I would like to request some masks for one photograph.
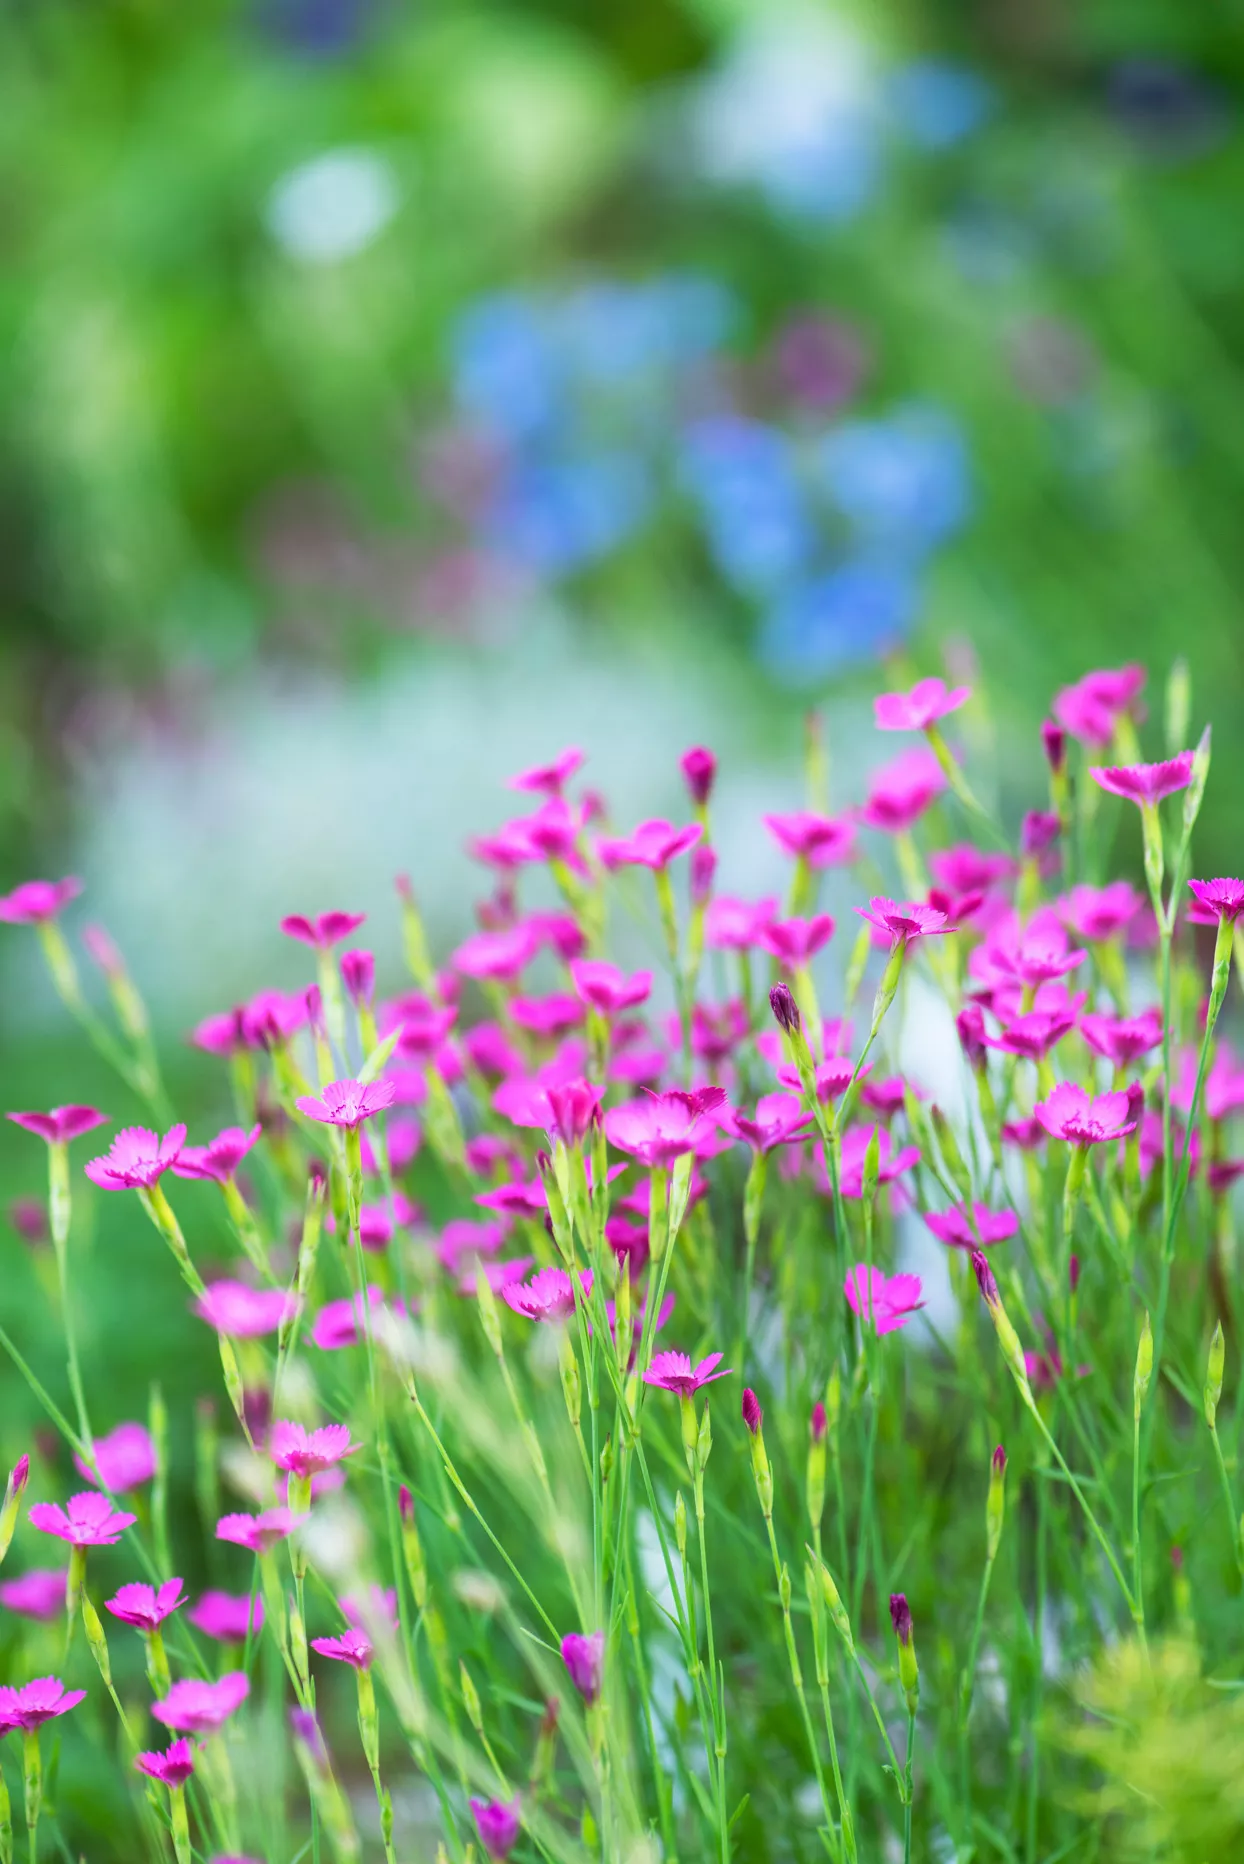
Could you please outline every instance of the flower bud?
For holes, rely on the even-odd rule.
[[[108,1647],[103,1627],[95,1608],[87,1594],[83,1592],[81,1602],[82,1617],[88,1644],[106,1687],[111,1687],[112,1680]]]
[[[1002,1352],[1022,1393],[1028,1393],[1029,1385],[1023,1350],[1017,1334],[1004,1309],[995,1278],[986,1258],[981,1250],[973,1249],[971,1253],[972,1263],[982,1295],[988,1308]]]
[[[710,1405],[706,1400],[700,1421],[696,1447],[696,1462],[698,1469],[702,1472],[706,1466],[711,1453],[712,1443],[710,1412]],[[761,1443],[763,1451],[763,1440],[758,1437],[755,1441]]]
[[[2,1507],[0,1507],[0,1562],[4,1559],[12,1540],[20,1508],[21,1500],[28,1481],[29,1469],[29,1455],[23,1454],[14,1466],[8,1479]]]
[[[779,1596],[781,1605],[784,1612],[789,1612],[791,1593],[791,1584],[788,1566],[784,1562],[779,1577]]]
[[[903,1688],[909,1715],[915,1716],[919,1694],[919,1675],[914,1643],[912,1615],[905,1595],[898,1593],[890,1596],[890,1614],[898,1645],[900,1683]]]
[[[1153,1365],[1153,1340],[1148,1313],[1146,1312],[1138,1345],[1134,1377],[1134,1418],[1139,1421],[1145,1397],[1151,1380]]]
[[[742,1396],[741,1410],[743,1422],[753,1437],[761,1430],[763,1421],[763,1412],[754,1390],[745,1387]]]
[[[810,1522],[814,1531],[819,1529],[823,1516],[826,1479],[826,1417],[824,1405],[819,1402],[813,1407],[809,1425],[809,1442],[806,1471],[806,1503]]]
[[[853,1634],[849,1618],[835,1582],[827,1566],[822,1561],[819,1567],[822,1591],[832,1619],[849,1652],[854,1653]]]
[[[693,908],[703,910],[710,900],[718,863],[717,851],[708,843],[699,843],[691,851],[690,872],[690,898]]]
[[[742,1397],[742,1417],[750,1436],[751,1465],[758,1495],[766,1520],[772,1515],[773,1493],[773,1480],[763,1436],[763,1413],[755,1392],[747,1387]]]
[[[1047,850],[1058,837],[1061,825],[1059,816],[1055,812],[1041,811],[1030,811],[1022,818],[1020,844],[1021,855],[1026,859],[1034,859]]]
[[[780,981],[770,989],[769,998],[772,1012],[783,1032],[790,1036],[798,1033],[801,1027],[800,1012],[788,985]]]
[[[1064,727],[1051,720],[1045,719],[1040,728],[1044,752],[1051,772],[1056,775],[1061,773],[1065,763],[1066,753],[1066,733]]]
[[[874,1124],[865,1151],[862,1168],[861,1192],[864,1203],[870,1208],[875,1205],[879,1180],[880,1166],[880,1125]]]
[[[578,1429],[581,1415],[581,1383],[576,1353],[568,1332],[562,1331],[559,1348],[560,1373],[567,1412],[572,1428]]]
[[[693,805],[698,809],[702,809],[708,804],[716,776],[717,760],[712,751],[704,747],[696,746],[687,751],[680,760],[680,767]]]
[[[687,1540],[687,1521],[685,1503],[681,1489],[676,1496],[674,1516],[676,1544],[681,1558],[685,1561]]]
[[[973,1072],[979,1074],[985,1067],[988,1053],[985,1041],[985,1024],[983,1010],[979,1004],[970,1003],[956,1017],[956,1029],[964,1056]]]
[[[1215,1429],[1217,1408],[1221,1396],[1225,1362],[1225,1341],[1221,1322],[1217,1322],[1210,1346],[1203,1397],[1206,1421],[1211,1429]]]
[[[459,1668],[461,1693],[468,1718],[477,1734],[483,1734],[483,1724],[482,1711],[478,1692],[469,1671],[464,1662],[460,1660]]]
[[[837,1438],[841,1407],[841,1378],[839,1368],[835,1365],[827,1381],[825,1403],[825,1424],[829,1443],[836,1454]]]
[[[1007,1459],[1004,1447],[1000,1443],[992,1454],[986,1512],[986,1537],[987,1559],[991,1564],[996,1556],[1003,1527],[1005,1511],[1005,1478]]]

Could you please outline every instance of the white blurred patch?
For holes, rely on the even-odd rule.
[[[282,176],[270,193],[265,208],[265,221],[272,236],[291,256],[308,264],[331,264],[356,255],[372,243],[393,218],[401,201],[397,178],[390,163],[378,153],[362,147],[344,147],[319,155]]]

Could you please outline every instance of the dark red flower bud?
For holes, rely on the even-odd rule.
[[[982,1296],[988,1305],[993,1306],[997,1304],[1000,1298],[995,1277],[986,1257],[980,1249],[973,1249],[971,1253],[972,1264]]]
[[[405,1483],[399,1486],[399,1512],[402,1522],[406,1525],[413,1523],[415,1516],[415,1506],[413,1496],[410,1489]]]
[[[680,760],[680,766],[693,804],[699,807],[706,805],[711,795],[717,768],[717,761],[713,753],[706,748],[697,746],[687,751]]]
[[[1077,1288],[1080,1275],[1080,1261],[1078,1255],[1072,1253],[1069,1258],[1068,1267],[1069,1290],[1074,1294]]]
[[[801,1025],[799,1009],[789,988],[785,983],[779,982],[770,990],[769,997],[772,1012],[780,1027],[789,1035],[799,1032]]]
[[[827,1419],[826,1408],[822,1402],[817,1401],[812,1410],[809,1428],[811,1439],[815,1442],[819,1442],[824,1439],[827,1429]]]
[[[1000,1443],[994,1450],[992,1458],[992,1468],[995,1475],[999,1477],[1004,1475],[1007,1465],[1007,1456],[1004,1448]]]
[[[1056,774],[1061,771],[1065,763],[1066,749],[1066,732],[1062,726],[1048,719],[1041,724],[1041,733],[1045,754],[1051,771]]]
[[[956,1028],[965,1058],[974,1072],[979,1072],[985,1065],[987,1058],[984,1014],[980,1004],[970,1002],[956,1017]]]
[[[890,1613],[894,1632],[900,1644],[907,1645],[912,1641],[913,1627],[912,1615],[906,1597],[903,1593],[890,1594],[889,1603]]]
[[[754,1436],[760,1431],[763,1419],[763,1412],[754,1390],[745,1387],[742,1396],[741,1412],[743,1420],[750,1433]]]
[[[1024,815],[1021,827],[1020,846],[1022,855],[1026,858],[1032,858],[1044,852],[1058,837],[1061,825],[1057,814],[1045,811],[1031,811]]]

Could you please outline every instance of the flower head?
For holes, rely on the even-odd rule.
[[[116,1544],[122,1532],[136,1521],[136,1515],[114,1510],[109,1497],[93,1489],[71,1496],[65,1508],[53,1503],[37,1503],[30,1508],[28,1517],[32,1525],[41,1531],[65,1540],[75,1547],[106,1546]]]
[[[362,1446],[351,1443],[349,1426],[342,1424],[324,1426],[308,1433],[303,1425],[294,1421],[282,1420],[273,1424],[269,1440],[269,1452],[276,1467],[305,1478],[332,1467]]]
[[[57,1678],[49,1676],[33,1680],[20,1688],[0,1687],[0,1733],[17,1727],[25,1731],[37,1730],[48,1720],[67,1712],[83,1700],[86,1692],[82,1690],[66,1691],[62,1682]]]
[[[185,1124],[177,1124],[162,1138],[151,1130],[138,1127],[125,1128],[117,1133],[107,1154],[89,1161],[84,1168],[87,1176],[99,1187],[108,1190],[139,1188],[148,1189],[178,1161],[186,1136]]]
[[[174,1578],[163,1583],[158,1589],[146,1583],[131,1583],[120,1587],[113,1598],[104,1602],[110,1613],[123,1622],[145,1631],[154,1630],[174,1611],[180,1608],[186,1601],[182,1579]]]
[[[880,1269],[857,1263],[849,1272],[844,1283],[844,1291],[851,1310],[858,1316],[871,1319],[879,1335],[904,1327],[916,1311],[924,1306],[920,1276],[903,1272],[887,1278]]]
[[[136,1755],[134,1765],[138,1771],[171,1787],[182,1786],[195,1770],[192,1743],[184,1736],[172,1742],[165,1752],[143,1751]]]
[[[723,1355],[719,1352],[708,1355],[693,1367],[688,1355],[674,1351],[665,1351],[654,1355],[643,1377],[644,1383],[672,1392],[681,1397],[691,1397],[704,1385],[722,1377],[731,1375],[730,1369],[716,1370]]]
[[[1086,1014],[1080,1019],[1079,1030],[1090,1048],[1113,1063],[1116,1068],[1126,1067],[1158,1045],[1162,1039],[1162,1016],[1160,1008],[1152,1006],[1133,1018],[1118,1018],[1099,1013]]]
[[[210,1733],[221,1727],[249,1695],[249,1681],[244,1671],[232,1671],[213,1682],[196,1679],[185,1679],[174,1683],[165,1698],[154,1703],[151,1710],[153,1716],[170,1728],[190,1733]]]
[[[243,1643],[250,1629],[253,1634],[262,1629],[264,1618],[263,1597],[246,1594],[234,1595],[216,1590],[206,1591],[186,1614],[187,1620],[205,1635],[217,1641]]]
[[[1020,844],[1021,855],[1027,860],[1035,859],[1045,853],[1059,837],[1062,827],[1061,817],[1055,812],[1034,810],[1026,813],[1021,821]]]
[[[472,1797],[469,1803],[481,1844],[491,1859],[506,1859],[516,1843],[521,1829],[520,1814],[520,1803],[517,1799],[508,1803],[494,1800],[486,1802]]]
[[[754,903],[729,896],[716,895],[707,907],[704,923],[705,944],[712,949],[747,950],[756,947],[765,928],[779,911],[776,898],[766,898]]]
[[[357,1670],[366,1670],[370,1668],[374,1652],[371,1640],[362,1628],[352,1627],[336,1637],[324,1637],[311,1640],[311,1648],[321,1655],[336,1661],[347,1663]]]
[[[1092,1097],[1079,1085],[1065,1081],[1058,1084],[1047,1098],[1034,1106],[1034,1115],[1049,1136],[1076,1144],[1096,1144],[1123,1138],[1136,1129],[1137,1119],[1128,1119],[1129,1103],[1126,1092],[1114,1092]]]
[[[954,1206],[942,1212],[925,1212],[925,1221],[928,1227],[944,1244],[968,1249],[992,1246],[1015,1235],[1019,1226],[1018,1215],[1012,1210],[993,1211],[980,1202],[973,1202],[973,1216],[970,1220],[965,1205]]]
[[[249,1131],[238,1127],[226,1127],[204,1147],[184,1147],[174,1166],[176,1175],[191,1179],[212,1180],[223,1184],[233,1177],[240,1162],[259,1140],[263,1128],[257,1122]]]
[[[604,1644],[604,1631],[597,1631],[590,1634],[571,1633],[562,1638],[561,1655],[569,1677],[584,1701],[590,1705],[598,1699],[601,1687]]]
[[[695,1148],[696,1130],[701,1117],[725,1103],[724,1089],[710,1087],[691,1092],[672,1090],[662,1094],[648,1094],[646,1099],[624,1104],[605,1114],[605,1132],[610,1143],[652,1167],[668,1167],[679,1157]]]
[[[1141,897],[1127,880],[1119,880],[1100,888],[1087,885],[1075,885],[1060,904],[1059,910],[1064,920],[1079,937],[1094,943],[1114,938],[1129,925],[1144,904]]]
[[[221,1518],[217,1523],[216,1537],[220,1540],[239,1545],[253,1553],[266,1553],[280,1541],[286,1538],[299,1524],[299,1518],[287,1507],[276,1507],[254,1515],[243,1513],[233,1513]]]
[[[688,750],[680,760],[680,766],[693,806],[705,807],[710,798],[717,770],[717,760],[713,752],[705,747],[697,746]]]
[[[697,822],[678,829],[662,818],[642,822],[629,837],[600,839],[596,846],[602,863],[611,870],[626,865],[641,865],[654,870],[664,870],[673,859],[699,842],[703,834],[703,826]]]
[[[801,859],[811,868],[818,869],[847,862],[854,851],[855,831],[852,823],[844,819],[832,819],[802,809],[784,814],[765,815],[762,819],[765,826],[783,851],[793,857]]]
[[[887,898],[879,896],[870,899],[868,908],[854,908],[856,912],[888,936],[894,945],[901,941],[909,943],[922,936],[941,934],[951,930],[945,913],[927,904],[920,902],[899,903]]]
[[[393,1103],[396,1095],[396,1085],[390,1078],[367,1083],[351,1080],[330,1083],[323,1087],[320,1096],[299,1096],[295,1102],[300,1111],[314,1121],[354,1130],[364,1121],[383,1111]]]
[[[82,892],[82,883],[80,879],[69,877],[56,882],[34,880],[21,884],[6,896],[0,897],[0,921],[14,924],[33,925],[47,922],[55,918],[67,904]]]
[[[236,1339],[256,1337],[275,1331],[292,1312],[297,1298],[288,1290],[279,1288],[257,1290],[244,1283],[230,1279],[221,1279],[207,1285],[203,1294],[193,1304],[195,1312],[218,1332]]]
[[[1147,676],[1144,668],[1138,664],[1131,664],[1121,669],[1093,671],[1075,684],[1057,692],[1053,702],[1054,716],[1070,734],[1086,744],[1103,745],[1109,742],[1117,721],[1143,687]]]
[[[573,1313],[577,1298],[574,1282],[569,1273],[556,1267],[546,1267],[537,1271],[528,1282],[508,1280],[501,1287],[501,1297],[513,1311],[531,1320],[543,1321],[564,1319]],[[582,1299],[590,1295],[593,1277],[591,1270],[581,1270],[580,1277]]]
[[[1164,798],[1187,787],[1192,775],[1194,754],[1190,749],[1173,758],[1152,764],[1140,764],[1122,767],[1090,767],[1089,774],[1106,792],[1131,800],[1141,806],[1154,806]]]
[[[767,1152],[777,1146],[796,1142],[807,1136],[814,1116],[805,1112],[800,1098],[784,1093],[773,1093],[759,1098],[754,1118],[746,1116],[737,1109],[729,1110],[727,1117],[730,1128],[757,1152]]]
[[[757,942],[759,946],[790,969],[806,966],[814,955],[828,942],[835,928],[835,920],[828,914],[817,914],[810,918],[794,917],[784,920],[771,920],[760,932]]]
[[[550,1135],[569,1147],[579,1144],[599,1121],[602,1090],[581,1078],[547,1085],[544,1090],[548,1111],[546,1128]]]
[[[585,753],[577,747],[570,747],[550,762],[523,770],[507,780],[507,786],[511,791],[559,796],[565,785],[578,771],[585,760]]]
[[[64,1144],[107,1122],[110,1117],[96,1109],[83,1105],[68,1105],[54,1108],[47,1112],[10,1112],[6,1116],[10,1121],[40,1137],[50,1144]]]
[[[581,1002],[602,1016],[612,1017],[647,1000],[652,988],[653,974],[647,970],[629,976],[605,960],[573,960],[569,968],[573,986]]]
[[[65,1607],[67,1569],[32,1568],[17,1578],[0,1583],[0,1604],[10,1611],[40,1621],[54,1619]]]
[[[1206,912],[1230,923],[1235,923],[1244,912],[1244,881],[1233,878],[1217,878],[1206,881],[1190,880],[1188,885],[1198,903]]]
[[[87,1481],[100,1483],[111,1493],[125,1493],[151,1480],[156,1472],[155,1446],[146,1428],[140,1422],[128,1421],[117,1426],[111,1433],[95,1439],[93,1463],[75,1454],[74,1466]]]
[[[1041,1060],[1075,1025],[1077,1015],[1085,1000],[1084,993],[1072,999],[1016,1015],[998,1038],[984,1037],[988,1045],[1002,1051],[1034,1060]]]
[[[366,914],[353,914],[341,911],[329,911],[312,918],[301,915],[288,915],[280,921],[280,930],[288,936],[322,951],[326,951],[352,933],[365,922]]]
[[[529,921],[497,931],[481,931],[467,938],[453,953],[451,961],[455,970],[468,977],[501,982],[512,982],[533,959],[539,948],[539,938]]]
[[[890,1132],[884,1128],[852,1126],[842,1135],[840,1165],[840,1189],[843,1197],[854,1200],[862,1197],[865,1159],[874,1130],[878,1137],[878,1184],[885,1184],[893,1181],[919,1163],[921,1155],[918,1148],[909,1146],[895,1150]]]
[[[868,825],[886,832],[898,833],[910,828],[947,785],[947,779],[937,759],[926,745],[911,748],[874,774],[861,816]]]
[[[964,686],[948,689],[943,679],[932,677],[919,681],[909,693],[892,693],[880,695],[874,699],[875,722],[879,729],[898,731],[921,731],[966,703],[971,696],[970,689]]]

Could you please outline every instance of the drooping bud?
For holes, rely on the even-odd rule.
[[[576,1353],[568,1331],[563,1331],[559,1345],[559,1355],[561,1379],[568,1417],[573,1429],[579,1429],[581,1414],[581,1383]]]
[[[1042,722],[1041,729],[1042,744],[1049,767],[1054,775],[1060,774],[1064,767],[1066,754],[1066,730],[1054,721],[1047,719]]]
[[[900,1684],[903,1688],[909,1715],[915,1716],[919,1694],[919,1676],[915,1648],[912,1616],[905,1594],[898,1593],[890,1596],[889,1603],[892,1623],[898,1646]]]
[[[1004,1448],[1000,1443],[994,1450],[991,1460],[986,1512],[986,1540],[987,1560],[992,1563],[996,1555],[1003,1527],[1005,1511],[1005,1476],[1007,1465],[1007,1456]]]
[[[82,1618],[87,1641],[105,1687],[111,1687],[112,1680],[109,1653],[105,1633],[97,1612],[88,1594],[84,1590],[81,1600]]]
[[[800,1012],[788,985],[780,981],[770,989],[769,998],[772,1012],[783,1032],[790,1036],[799,1032],[801,1027]]]
[[[1225,1340],[1220,1320],[1216,1325],[1209,1350],[1203,1396],[1206,1421],[1211,1430],[1216,1428],[1216,1413],[1222,1390],[1225,1362]]]
[[[1144,1087],[1139,1081],[1132,1081],[1127,1088],[1127,1109],[1125,1117],[1126,1122],[1139,1122],[1144,1110]]]

